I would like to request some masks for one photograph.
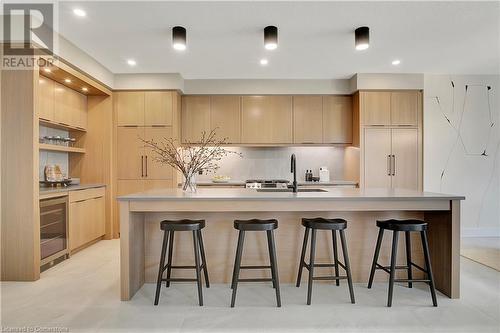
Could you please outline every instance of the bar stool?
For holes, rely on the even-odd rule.
[[[305,228],[304,238],[298,272],[296,287],[300,287],[303,267],[309,270],[307,305],[311,304],[313,280],[335,280],[338,287],[340,279],[347,279],[349,288],[351,303],[355,304],[355,299],[353,289],[352,278],[344,231],[347,227],[347,221],[342,219],[308,218],[302,218],[302,224]],[[334,264],[315,264],[316,230],[331,230],[332,232],[334,260]],[[314,267],[335,267],[335,276],[323,276],[313,277]],[[339,231],[344,259],[344,264],[339,262],[337,246],[336,231]],[[305,256],[308,240],[309,233],[312,229],[310,248],[310,255],[309,264],[305,264]],[[346,271],[346,276],[339,276],[339,265]]]
[[[277,307],[281,307],[280,291],[274,237],[274,231],[278,226],[278,221],[274,219],[265,220],[255,219],[249,220],[234,220],[234,228],[239,231],[238,241],[234,267],[231,285],[232,291],[231,307],[234,307],[235,303],[238,282],[247,282],[272,281],[276,293]],[[245,233],[247,231],[266,231],[267,235],[268,247],[270,262],[270,266],[242,266],[241,264],[244,241]],[[271,271],[272,278],[239,279],[240,269],[270,269]]]
[[[428,225],[424,221],[412,219],[404,220],[399,220],[391,219],[389,220],[381,220],[376,222],[377,227],[379,227],[379,232],[374,256],[369,279],[368,288],[371,288],[376,269],[381,269],[389,274],[389,286],[387,307],[392,307],[392,302],[394,282],[408,282],[408,287],[412,288],[412,282],[422,282],[429,283],[433,306],[437,306],[434,282],[429,253],[428,243],[426,230]],[[384,230],[392,230],[393,234],[391,260],[390,266],[381,266],[378,262],[378,258],[383,237]],[[420,232],[426,269],[424,269],[411,261],[411,247],[410,232]],[[405,232],[406,244],[406,258],[407,264],[403,266],[396,265],[398,238],[398,232]],[[427,279],[412,279],[412,266],[426,273],[428,277]],[[407,269],[408,279],[395,279],[395,273],[397,269]]]
[[[194,220],[184,219],[182,220],[165,220],[160,223],[160,229],[164,232],[157,282],[154,305],[158,305],[162,280],[166,282],[166,287],[170,287],[170,282],[189,281],[196,281],[198,289],[199,305],[203,306],[201,271],[203,270],[206,286],[209,289],[209,280],[201,229],[205,228],[205,220]],[[192,231],[194,250],[195,266],[176,266],[172,265],[174,234],[177,231]],[[195,269],[196,273],[196,279],[182,278],[171,278],[171,269]],[[165,266],[165,260],[167,249],[168,244],[168,261]],[[163,279],[163,273],[167,269],[167,277]],[[201,254],[201,266],[200,263],[200,252]]]

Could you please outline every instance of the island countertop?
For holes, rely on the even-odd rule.
[[[117,198],[120,201],[164,200],[186,201],[199,200],[308,200],[415,200],[464,200],[465,197],[456,195],[398,189],[380,189],[342,188],[330,188],[317,186],[325,192],[301,192],[295,193],[283,191],[278,191],[274,192],[266,190],[261,192],[254,189],[228,188],[201,188],[193,193],[184,192],[180,189],[157,189],[121,196]]]

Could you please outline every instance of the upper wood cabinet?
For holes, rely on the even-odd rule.
[[[87,128],[87,97],[61,84],[54,82],[54,121],[62,124],[85,129]]]
[[[257,144],[263,144],[272,143],[281,144],[292,143],[292,96],[243,96],[241,99],[241,112],[242,122],[241,139],[242,143]]]
[[[323,96],[323,143],[328,144],[335,144],[352,143],[352,137],[353,121],[352,117],[353,113],[352,106],[352,96]]]
[[[174,95],[172,92],[150,91],[146,91],[145,94],[145,107],[144,112],[145,126],[172,126],[173,106],[173,101]]]
[[[216,129],[217,138],[222,139],[226,138],[226,143],[239,143],[241,139],[240,136],[241,131],[240,127],[241,123],[240,100],[240,96],[210,96],[210,129]]]
[[[391,124],[391,92],[361,92],[362,107],[364,114],[364,125],[382,126]]]
[[[416,91],[400,91],[386,92],[373,91],[369,92],[360,92],[361,105],[363,112],[364,125],[371,126],[418,126],[420,92]]]
[[[55,112],[54,114],[55,106],[54,101],[55,83],[54,81],[44,77],[40,75],[39,82],[39,118],[51,121],[55,121]]]
[[[293,96],[293,127],[294,143],[302,144],[315,143],[323,143],[323,100],[322,96],[303,96]]]
[[[114,92],[114,98],[116,109],[116,122],[118,126],[143,126],[145,122],[145,115],[144,111],[145,107],[145,96],[144,92],[125,92]]]
[[[174,92],[165,91],[120,91],[114,93],[115,106],[116,112],[116,122],[117,126],[172,126],[173,122]]]
[[[210,96],[184,96],[182,99],[182,111],[181,115],[182,119],[182,125],[181,134],[183,143],[192,143],[199,142],[204,131],[207,135],[210,131]]]
[[[395,125],[404,126],[417,126],[418,117],[419,99],[419,92],[391,92],[391,124]]]

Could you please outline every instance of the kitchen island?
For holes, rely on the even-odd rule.
[[[210,279],[214,283],[226,283],[230,280],[234,259],[237,235],[232,223],[234,219],[275,218],[279,221],[276,237],[278,265],[281,283],[293,283],[296,277],[304,229],[301,225],[301,217],[345,218],[348,222],[346,233],[352,273],[354,282],[367,282],[378,230],[375,224],[377,219],[398,218],[420,218],[429,223],[428,236],[436,288],[450,298],[459,298],[460,292],[459,267],[460,235],[460,202],[465,197],[408,190],[342,188],[325,188],[323,192],[274,192],[235,188],[201,188],[195,193],[185,193],[178,189],[153,190],[119,197],[121,250],[121,300],[129,300],[146,283],[156,282],[162,235],[159,226],[161,219],[206,219],[206,226],[203,233]],[[245,264],[265,264],[267,259],[267,247],[264,236],[259,233],[249,233],[245,242],[244,255]],[[193,258],[191,233],[178,232],[176,236],[174,247],[174,265],[193,265]],[[317,243],[317,262],[332,262],[331,233],[319,232]],[[380,263],[389,263],[391,233],[386,231],[379,258]],[[412,240],[413,258],[416,263],[423,264],[420,239],[414,234]],[[404,242],[400,242],[398,261],[405,261]],[[194,271],[189,270],[176,273],[178,277],[193,276]],[[262,277],[269,272],[251,272],[252,277]],[[375,280],[386,281],[387,275],[378,273]]]

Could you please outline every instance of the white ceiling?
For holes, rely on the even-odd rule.
[[[500,70],[500,2],[244,2],[60,2],[59,17],[59,32],[114,73],[179,73],[186,79],[224,78],[297,79],[347,78],[356,73],[440,73],[463,74],[498,74]],[[186,26],[188,33],[188,50],[180,53],[171,48],[171,27],[176,25]],[[354,28],[365,24],[371,28],[370,48],[362,52],[354,50]],[[279,48],[273,51],[264,50],[262,29],[267,25],[279,26]],[[88,13],[84,19],[73,16],[72,10],[77,7],[82,8]],[[137,60],[137,66],[131,67],[125,62],[129,57]],[[269,66],[260,66],[259,60],[264,57],[269,60]],[[391,66],[391,61],[397,58],[401,60],[401,66]]]

